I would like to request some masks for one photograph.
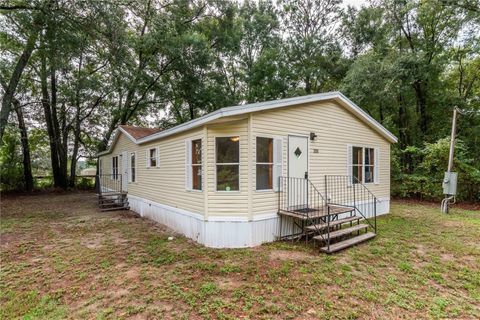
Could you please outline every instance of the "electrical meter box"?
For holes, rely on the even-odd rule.
[[[443,181],[443,194],[448,195],[456,195],[457,187],[457,179],[458,173],[456,172],[445,172],[444,178]]]

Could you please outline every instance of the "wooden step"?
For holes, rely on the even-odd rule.
[[[343,224],[344,223],[356,221],[361,219],[360,217],[354,216],[352,217],[350,217],[342,219],[331,221],[329,225],[330,225],[330,227]],[[320,230],[328,227],[328,224],[326,223],[321,223],[319,224],[318,224],[306,227],[307,230],[314,231]]]
[[[368,232],[352,238],[339,242],[330,245],[329,249],[328,246],[320,247],[320,251],[328,253],[331,253],[336,252],[341,250],[355,245],[373,238],[377,235],[376,234],[372,232]]]
[[[336,231],[330,232],[330,237],[331,239],[347,235],[353,232],[368,228],[369,225],[365,224],[359,224],[348,228],[342,229]],[[327,237],[327,233],[323,233],[323,238],[321,235],[313,237],[315,238],[313,239],[319,240],[323,240]]]
[[[116,206],[118,207],[107,208],[103,208],[101,209],[102,213],[103,211],[107,211],[124,210],[128,210],[131,208],[128,206]]]

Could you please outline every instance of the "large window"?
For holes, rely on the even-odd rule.
[[[202,190],[202,143],[201,138],[197,140],[191,140],[191,168],[192,180],[192,184],[191,188],[194,190]]]
[[[117,180],[118,178],[118,172],[119,174],[118,167],[118,156],[114,156],[113,158],[112,156],[112,179]]]
[[[378,162],[376,154],[377,153],[375,148],[361,147],[357,147],[353,146],[355,147],[350,147],[351,157],[350,164],[351,168],[352,182],[355,183],[372,183],[378,181],[378,172],[377,168]]]
[[[273,154],[273,139],[269,138],[257,137],[256,140],[256,190],[269,190],[273,189],[273,167],[274,163]]]
[[[130,155],[130,182],[135,182],[136,180],[136,153],[134,152],[133,151]]]
[[[218,191],[235,191],[239,190],[239,136],[234,136],[232,137],[216,137],[216,187]]]

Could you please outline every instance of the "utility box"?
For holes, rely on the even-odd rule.
[[[457,189],[457,179],[458,173],[456,172],[445,172],[444,178],[443,181],[443,194],[448,195],[456,195]]]

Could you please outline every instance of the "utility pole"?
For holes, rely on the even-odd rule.
[[[456,106],[454,109],[452,123],[451,135],[450,146],[449,155],[448,170],[446,171],[450,172],[452,171],[453,165],[454,152],[456,133],[456,125],[458,113],[458,109]]]
[[[455,199],[457,182],[457,173],[452,171],[453,167],[454,153],[456,133],[456,124],[459,110],[455,105],[454,109],[452,123],[450,145],[448,167],[447,172],[445,172],[443,183],[443,192],[445,197],[442,201],[441,205],[441,209],[442,213],[448,213],[449,209],[449,204],[455,203]],[[449,201],[454,200],[451,202]]]

